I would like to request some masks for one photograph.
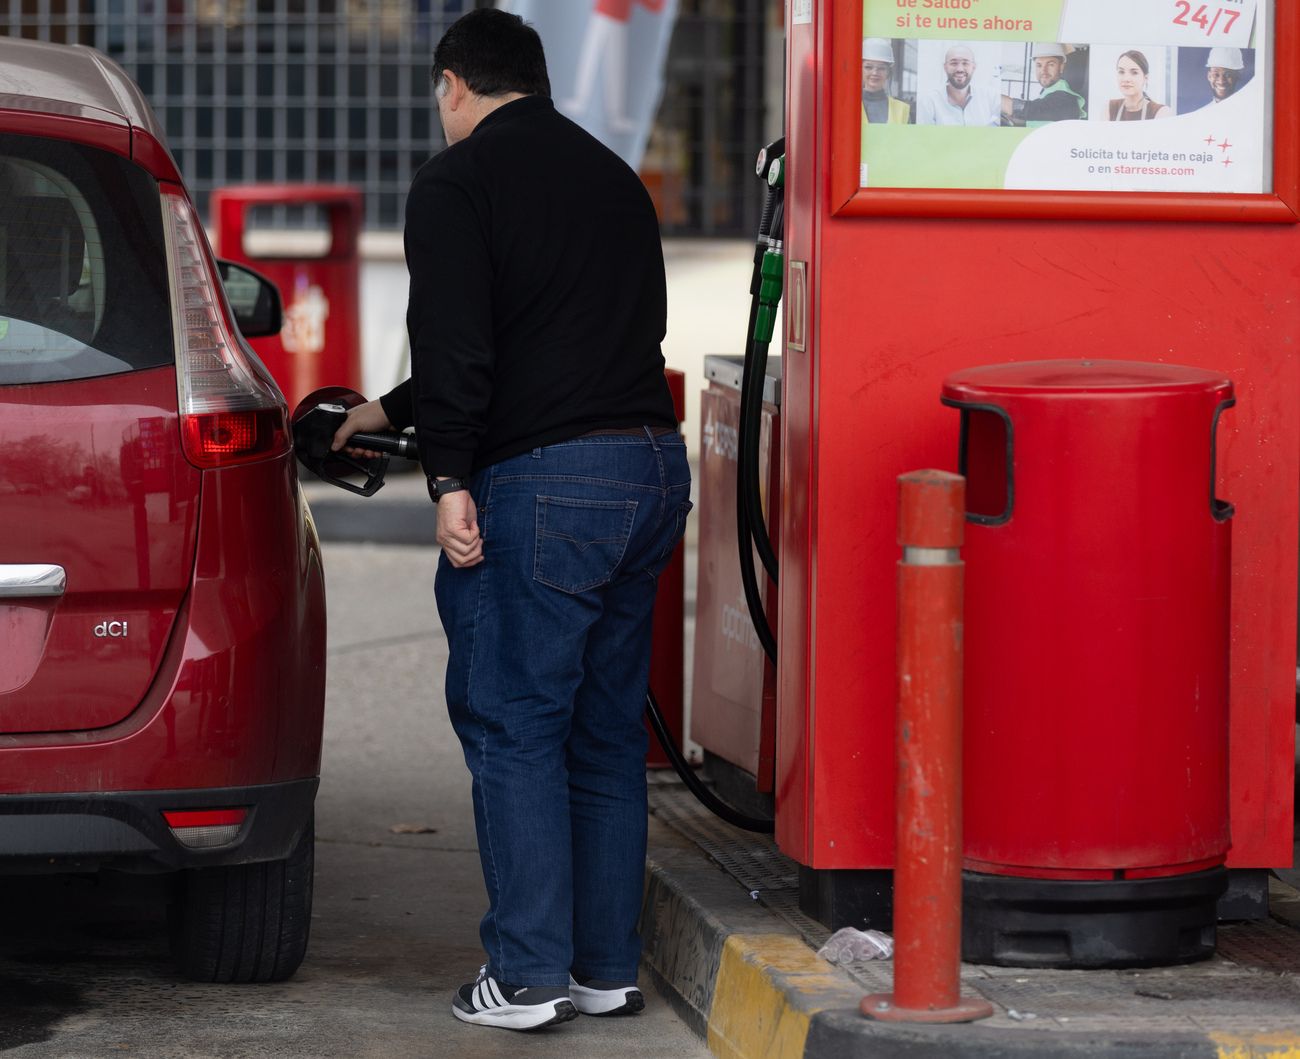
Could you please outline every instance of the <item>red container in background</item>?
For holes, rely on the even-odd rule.
[[[657,597],[653,617],[650,687],[658,702],[669,731],[675,735],[680,749],[683,732],[684,706],[684,596],[685,542],[678,545],[668,565],[659,577]],[[665,373],[679,426],[685,419],[685,373],[667,368]],[[647,768],[670,768],[670,762],[646,721],[646,728],[650,731],[647,758]]]
[[[1216,434],[1220,413],[1234,402],[1231,381],[1214,372],[1168,365],[1098,361],[1047,361],[971,369],[947,378],[943,402],[961,410],[961,470],[968,480],[964,802],[967,914],[966,957],[984,962],[1070,966],[1120,966],[1194,959],[1213,952],[1216,901],[1228,882],[1223,865],[1230,846],[1228,768],[1230,506],[1215,497]]]
[[[361,391],[359,235],[363,217],[361,191],[347,186],[255,184],[215,190],[210,198],[216,255],[252,267],[277,285],[283,302],[284,322],[280,335],[249,340],[282,389],[290,409],[312,391],[325,385],[338,385]],[[251,253],[248,246],[249,216],[253,207],[316,207],[328,219],[328,236],[322,252],[313,256],[277,248],[268,253]]]

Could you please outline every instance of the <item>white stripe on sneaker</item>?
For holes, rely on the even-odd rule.
[[[519,1030],[527,1030],[565,1022],[577,1017],[578,1012],[564,987],[534,987],[528,1002],[520,1000],[521,995],[529,992],[529,987],[522,987],[507,1000],[504,987],[488,974],[484,964],[475,981],[462,986],[453,997],[452,1012],[456,1019],[463,1022]]]

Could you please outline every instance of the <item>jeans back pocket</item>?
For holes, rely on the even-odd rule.
[[[568,593],[584,592],[608,583],[624,557],[637,508],[636,500],[605,501],[576,499],[538,495],[536,499],[536,542],[534,580]]]
[[[694,505],[688,500],[684,500],[677,508],[674,516],[670,517],[667,524],[671,526],[671,534],[664,542],[650,571],[653,576],[658,577],[667,566],[684,536],[688,517]]]

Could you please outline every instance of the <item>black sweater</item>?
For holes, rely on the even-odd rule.
[[[468,137],[429,160],[414,177],[406,208],[405,247],[410,283],[408,318],[413,377],[380,399],[395,428],[415,424],[424,472],[432,476],[461,476],[515,455],[602,428],[676,425],[660,348],[666,325],[665,275],[656,216],[649,196],[633,170],[605,146],[555,110],[549,98],[531,95],[505,104],[484,118]]]

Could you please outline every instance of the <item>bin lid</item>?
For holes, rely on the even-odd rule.
[[[943,385],[943,399],[959,403],[975,403],[988,396],[1040,394],[1045,397],[1102,394],[1142,393],[1153,396],[1194,392],[1232,391],[1232,381],[1222,373],[1182,365],[1098,359],[1063,359],[993,365],[965,369],[948,376]]]
[[[292,206],[308,204],[335,204],[346,205],[359,210],[362,202],[362,191],[354,185],[291,183],[280,183],[256,183],[233,185],[214,189],[211,193],[211,202],[215,205],[225,201],[232,201],[256,205],[281,205]]]

